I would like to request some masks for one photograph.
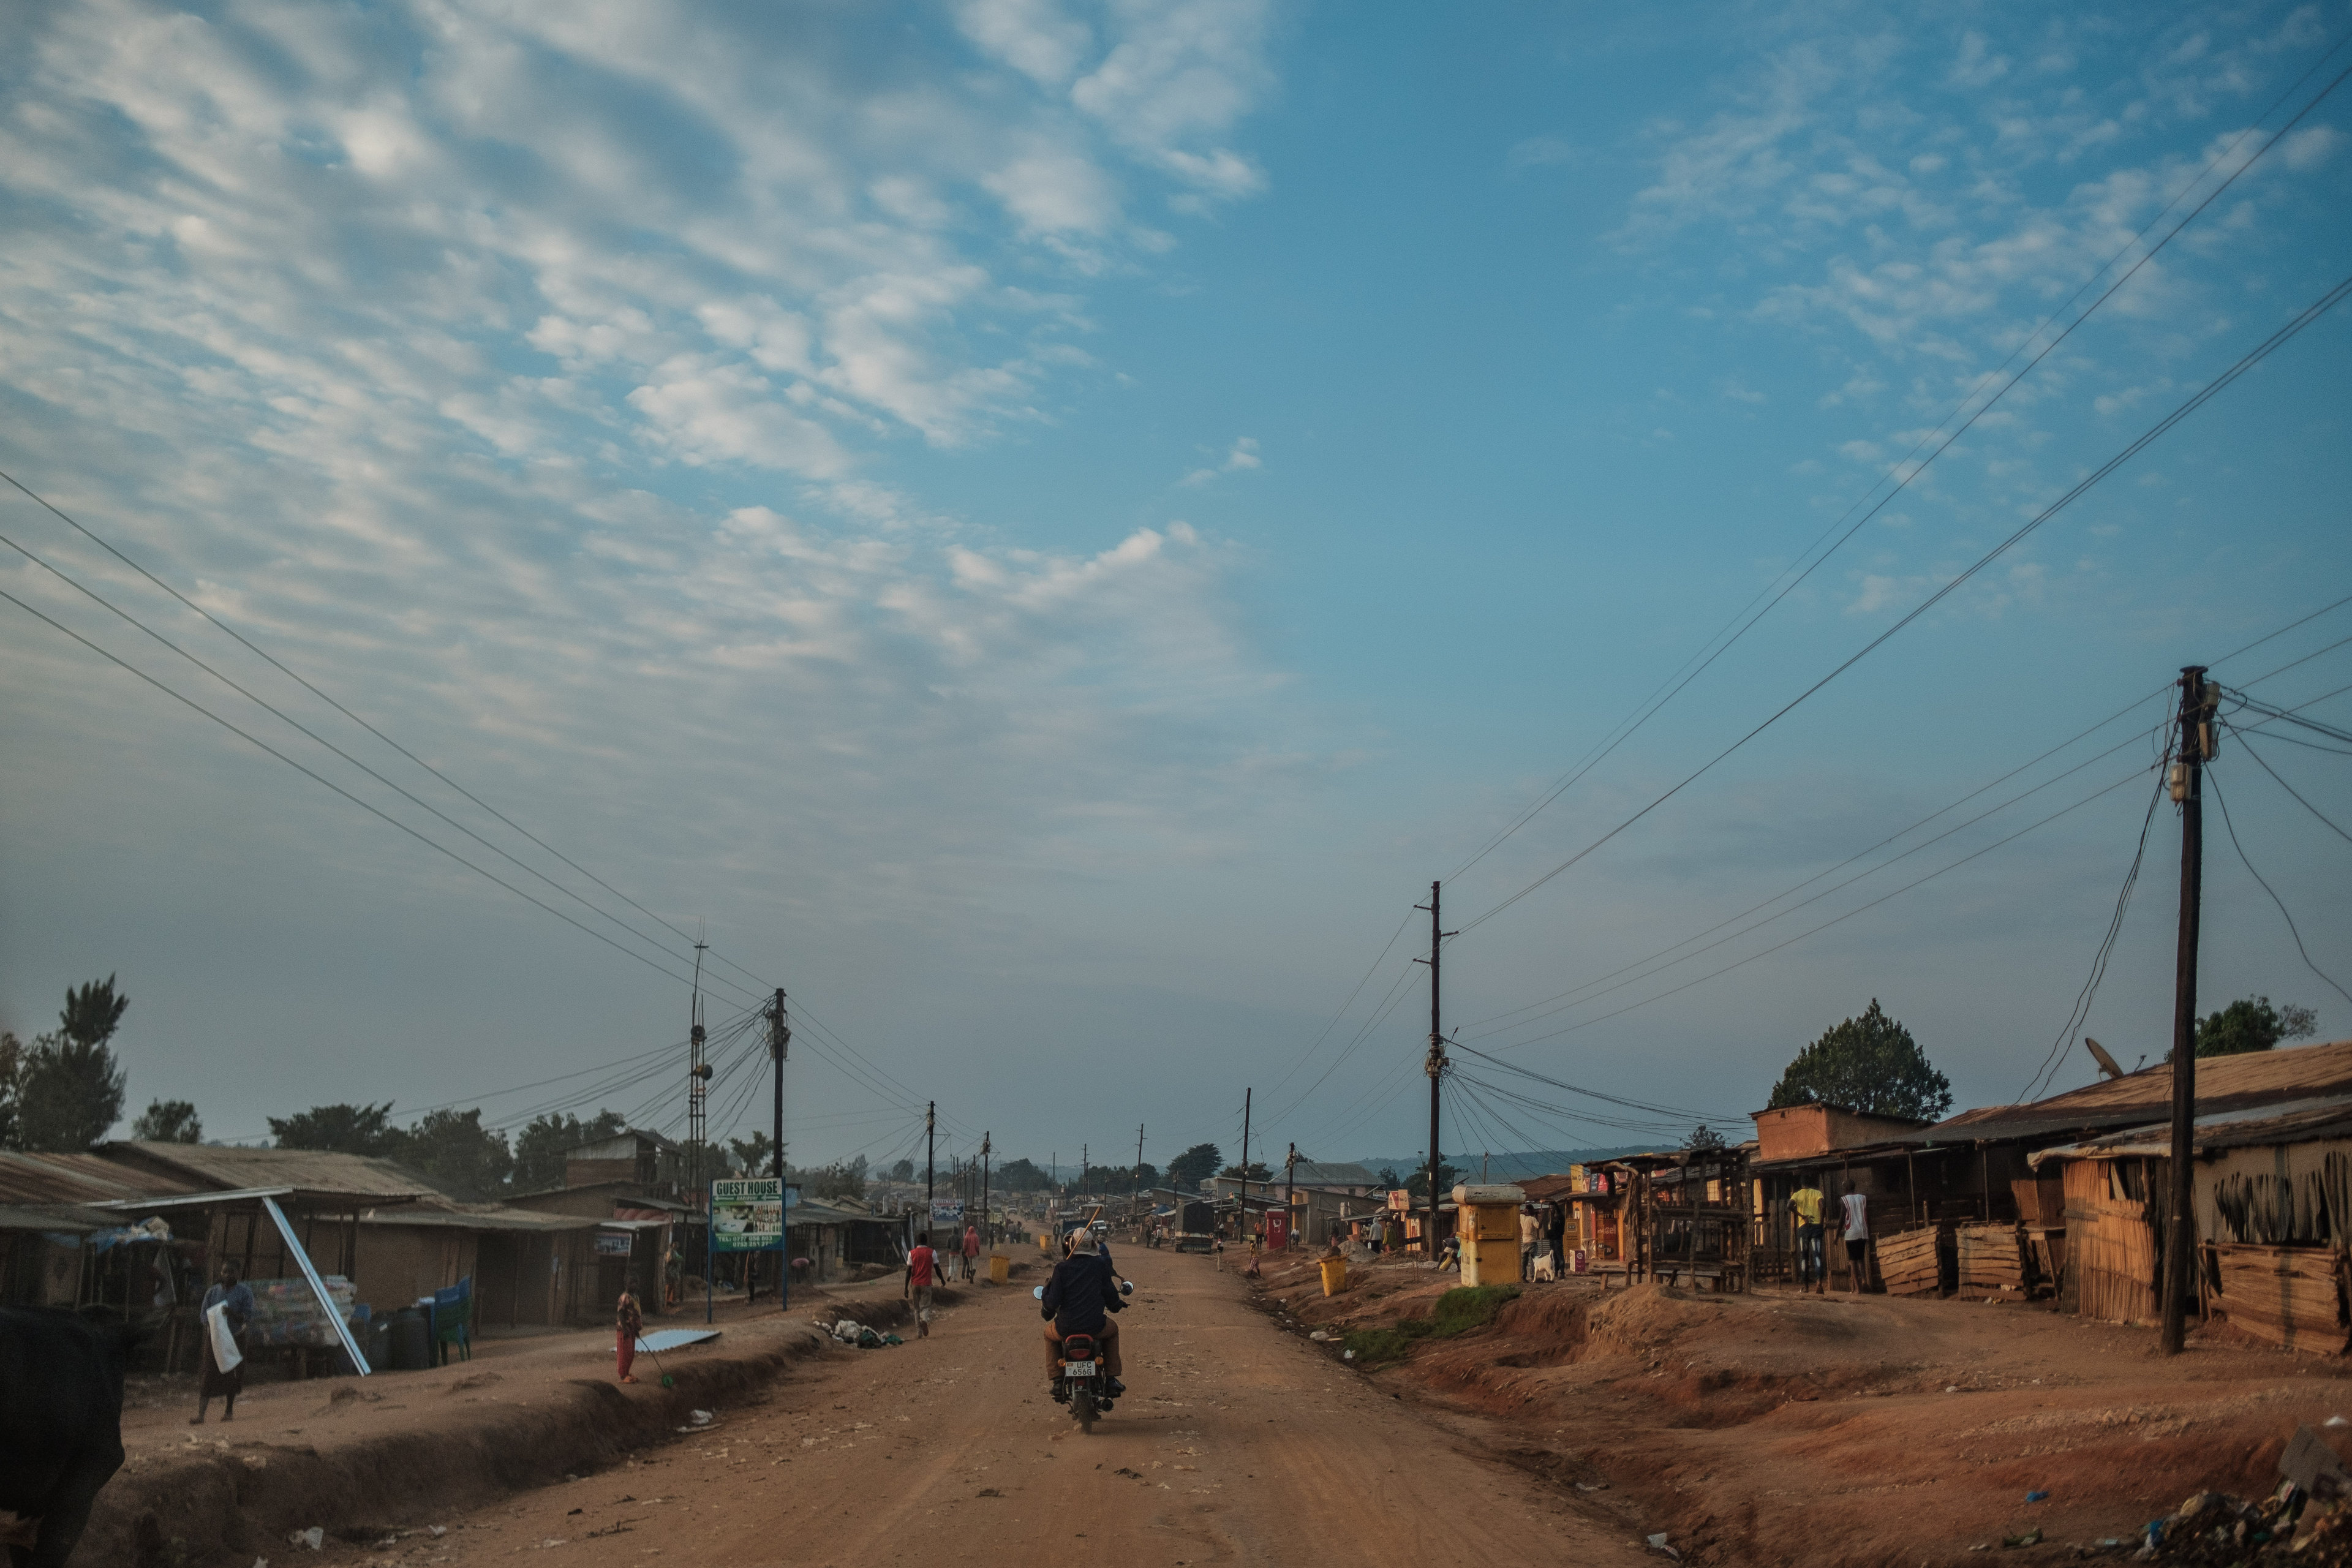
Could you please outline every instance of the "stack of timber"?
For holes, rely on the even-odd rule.
[[[1955,1226],[1958,1289],[1961,1294],[2023,1296],[2025,1279],[2024,1261],[2017,1226],[2013,1224],[1978,1224]]]
[[[2347,1342],[2343,1258],[2332,1248],[2216,1243],[2214,1248],[2221,1290],[2215,1304],[2231,1322],[2265,1341],[2287,1348],[2335,1353],[2346,1350]]]
[[[1880,1237],[1876,1245],[1878,1269],[1887,1293],[1901,1296],[1939,1293],[1941,1286],[1937,1228],[1932,1226]]]

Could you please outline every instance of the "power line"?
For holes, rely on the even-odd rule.
[[[2268,882],[2252,864],[2238,838],[2222,793],[2214,782],[2213,770],[2208,768],[2204,781],[2212,790],[2231,841],[2243,866],[2277,908],[2306,967],[2351,1004],[2352,994],[2317,966],[2309,954],[2293,918],[2283,900]]]
[[[1864,510],[1828,549],[1823,551],[1726,639],[1721,629],[1699,651],[1705,656],[1694,669],[1686,660],[1684,669],[1668,678],[1659,689],[1644,701],[1629,721],[1624,721],[1605,738],[1602,744],[1467,859],[1444,879],[1450,881],[1458,878],[1527,824],[1606,757],[1676,696],[1791,594],[1847,542],[1915,481],[1917,477],[1997,405],[2011,390],[2170,243],[2174,237],[2262,158],[2352,74],[2350,67],[2321,89],[2158,241],[2062,331],[2051,340],[1919,462],[1896,480],[1885,495]],[[2009,356],[1957,403],[1935,429],[1925,436],[1826,531],[1821,538],[1829,538],[1880,485],[1888,481],[1942,430],[1944,425],[2003,370],[2086,289],[2142,240],[2218,163],[2221,158],[2236,150],[2253,131],[2250,126],[2226,150],[2218,150],[2208,162],[2137,234],[2080,285],[2073,296],[2014,348]],[[2342,47],[2352,34],[2342,35],[2309,68],[2265,108],[2256,122],[2269,116]],[[1727,623],[1727,628],[1739,622],[1773,587],[1770,584]],[[1821,547],[1819,538],[1799,558],[1800,562]],[[1787,576],[1790,569],[1784,569],[1780,576]]]
[[[1648,816],[1928,612],[2000,557],[2258,364],[2352,292],[2352,275],[2335,284],[2231,366],[2049,504],[2011,534],[1933,593],[1853,655],[1710,759],[1580,850],[1462,926],[1465,933],[1523,900]]]
[[[2247,731],[2231,724],[2231,729],[2248,753],[2291,796],[2309,813],[2347,842],[2352,842],[2352,836],[2322,813],[2284,779],[2249,742]]]

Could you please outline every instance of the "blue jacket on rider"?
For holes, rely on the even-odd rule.
[[[1098,1255],[1075,1254],[1058,1264],[1044,1290],[1043,1315],[1054,1320],[1056,1333],[1100,1333],[1107,1324],[1107,1311],[1118,1310],[1118,1293],[1108,1261]]]

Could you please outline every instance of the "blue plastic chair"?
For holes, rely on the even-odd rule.
[[[437,1290],[433,1295],[431,1318],[437,1363],[446,1365],[450,1346],[457,1347],[461,1360],[470,1362],[470,1330],[473,1314],[472,1277],[467,1276],[456,1285]]]

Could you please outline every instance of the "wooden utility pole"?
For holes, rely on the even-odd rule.
[[[1440,914],[1441,883],[1433,880],[1430,904],[1425,907],[1432,916],[1430,952],[1425,961],[1430,969],[1431,1005],[1428,1052],[1424,1068],[1430,1081],[1430,1125],[1426,1179],[1428,1207],[1424,1236],[1425,1252],[1433,1263],[1436,1258],[1439,1202],[1441,1084],[1447,1062],[1442,1028],[1440,970],[1443,940],[1451,933],[1443,932]]]
[[[774,993],[770,1020],[773,1086],[772,1173],[779,1186],[780,1219],[789,1220],[782,1206],[784,1200],[783,1108],[782,1071],[791,1036],[786,1009],[786,993],[779,986]],[[777,1258],[779,1310],[788,1307],[788,1242],[780,1237]],[[747,1265],[747,1281],[754,1277],[751,1267]],[[747,1306],[753,1293],[747,1290]]]
[[[1142,1183],[1142,1170],[1145,1127],[1139,1123],[1138,1148],[1134,1176],[1134,1193],[1131,1202],[1131,1207],[1139,1207],[1140,1194]]]
[[[929,1243],[935,1202],[935,1115],[936,1104],[934,1100],[927,1102],[926,1125],[926,1203],[921,1229],[925,1242]]]
[[[989,1194],[989,1163],[992,1149],[992,1133],[984,1131],[981,1154],[982,1161],[981,1171],[982,1194],[980,1224],[983,1247],[993,1249],[994,1240],[990,1216]]]
[[[1295,1169],[1299,1158],[1294,1141],[1288,1144],[1286,1161],[1286,1247],[1292,1245],[1296,1235],[1296,1223]]]
[[[1244,1117],[1240,1163],[1238,1167],[1241,1181],[1239,1219],[1242,1237],[1245,1239],[1249,1232],[1249,1216],[1246,1205],[1248,1186],[1250,1180],[1249,1150],[1250,1136],[1252,1089],[1245,1088]]]
[[[2179,678],[2179,739],[2169,782],[2171,798],[2180,806],[2182,828],[2172,1061],[2172,1110],[2170,1133],[2170,1199],[2164,1261],[2160,1354],[2175,1355],[2183,1348],[2186,1314],[2194,1292],[2193,1160],[2197,986],[2201,904],[2201,773],[2212,754],[2214,695],[2204,679],[2205,667],[2184,667]]]

